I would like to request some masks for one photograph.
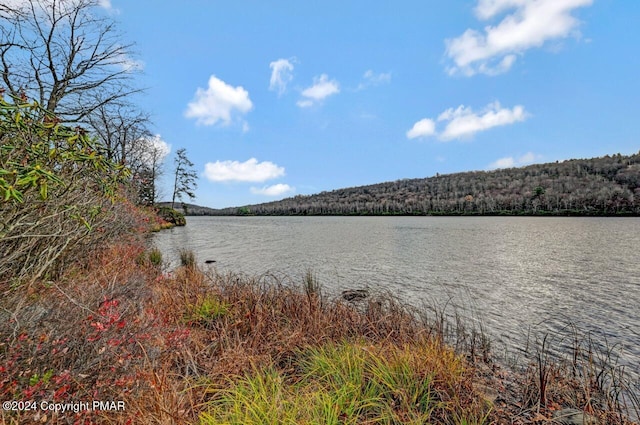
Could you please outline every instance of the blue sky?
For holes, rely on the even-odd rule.
[[[153,131],[172,148],[165,167],[170,171],[175,150],[185,148],[200,177],[196,203],[216,208],[259,203],[296,195],[407,178],[417,178],[460,171],[481,170],[617,153],[630,154],[640,150],[640,25],[640,2],[633,0],[579,0],[319,1],[219,1],[193,0],[178,2],[161,0],[101,0],[122,28],[125,39],[133,41],[143,70],[139,84],[149,88],[138,102],[153,115]],[[163,192],[169,195],[168,179]]]

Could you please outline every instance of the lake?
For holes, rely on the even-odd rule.
[[[179,248],[192,249],[201,265],[206,260],[215,260],[215,268],[221,272],[230,271],[256,275],[268,273],[291,277],[300,283],[306,271],[311,270],[329,294],[338,295],[342,290],[365,288],[375,291],[389,291],[404,301],[417,307],[439,305],[473,320],[481,320],[487,332],[498,345],[515,351],[525,346],[528,334],[569,333],[566,325],[573,324],[584,333],[591,332],[597,340],[623,349],[621,362],[631,368],[638,368],[640,352],[640,218],[513,217],[189,217],[187,226],[160,232],[154,236],[154,242],[171,264],[177,265]]]

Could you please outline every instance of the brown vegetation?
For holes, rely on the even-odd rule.
[[[52,412],[40,410],[1,412],[1,423],[106,424],[238,423],[227,413],[244,411],[236,396],[256,382],[278,384],[283,399],[269,398],[260,406],[280,418],[305,414],[370,423],[480,423],[549,423],[553,413],[565,405],[587,411],[609,424],[627,423],[608,392],[594,382],[548,359],[532,365],[527,373],[517,375],[492,362],[486,346],[459,325],[455,326],[459,350],[454,351],[450,331],[441,321],[424,320],[389,297],[373,298],[360,305],[325,298],[310,273],[301,285],[270,276],[252,277],[201,271],[194,261],[167,275],[158,264],[157,253],[148,253],[142,243],[132,237],[93,255],[87,263],[73,265],[56,281],[43,281],[29,287],[27,292],[4,287],[0,313],[0,394],[3,400],[31,400],[63,403],[96,400],[120,400],[125,402],[125,411]],[[344,411],[322,411],[321,407],[335,404],[330,397],[339,397],[331,383],[318,378],[318,366],[330,360],[355,367],[339,373],[361,373],[362,385],[353,388],[392,388],[378,391],[374,401],[344,407]]]

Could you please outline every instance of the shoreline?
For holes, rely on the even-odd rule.
[[[632,218],[640,217],[640,214],[630,212],[612,213],[597,213],[573,211],[554,211],[534,213],[524,212],[506,212],[484,213],[447,213],[427,212],[387,214],[360,213],[346,214],[331,214],[295,213],[287,214],[260,214],[238,213],[234,214],[230,213],[226,214],[200,214],[186,215],[186,217],[605,217],[614,218],[618,217],[623,218],[627,217]]]
[[[87,266],[71,269],[59,281],[41,284],[28,294],[13,293],[3,299],[2,366],[5,374],[0,391],[7,399],[48,399],[61,403],[88,398],[122,400],[126,405],[125,412],[60,412],[47,418],[57,424],[73,418],[90,417],[96,423],[154,423],[163,418],[178,423],[252,423],[246,390],[265,384],[282,397],[253,407],[284,422],[290,417],[305,422],[333,417],[375,423],[408,423],[419,420],[434,423],[544,423],[575,408],[602,423],[633,423],[621,417],[623,407],[610,390],[622,388],[623,381],[608,372],[616,371],[589,361],[589,346],[580,348],[572,365],[554,363],[545,353],[543,342],[536,364],[523,365],[519,374],[498,363],[481,329],[465,328],[466,323],[446,323],[443,312],[440,322],[417,317],[407,307],[388,297],[371,297],[359,305],[342,300],[328,300],[311,272],[299,282],[282,282],[273,276],[249,277],[230,273],[223,275],[200,270],[192,253],[183,251],[181,266],[169,275],[162,272],[162,261],[134,241],[115,245],[94,256]],[[334,405],[347,396],[322,376],[337,380],[356,379],[350,398],[362,404],[343,405],[340,411],[327,410],[322,406]],[[3,411],[4,423],[42,420],[44,412]],[[324,362],[338,366],[321,373],[311,365]],[[358,388],[377,388],[370,393],[358,392]],[[614,381],[597,380],[602,376],[614,376]],[[260,391],[252,393],[253,401],[260,399]],[[401,379],[387,382],[385,376]],[[410,402],[414,397],[423,404]]]

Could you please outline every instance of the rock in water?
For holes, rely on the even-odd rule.
[[[346,290],[342,292],[342,298],[346,300],[347,301],[359,301],[365,299],[368,295],[368,291],[365,289],[356,289],[354,290]]]

